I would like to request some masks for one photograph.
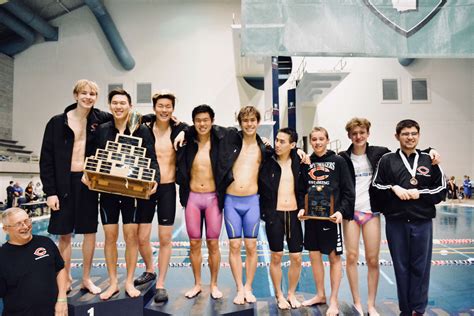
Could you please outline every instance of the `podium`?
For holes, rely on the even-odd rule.
[[[275,297],[267,297],[258,299],[256,309],[256,315],[268,315],[272,316],[283,315],[290,315],[294,316],[303,315],[316,315],[321,316],[325,315],[328,308],[328,304],[322,304],[305,307],[301,306],[299,309],[279,310]],[[349,304],[343,301],[339,301],[339,316],[351,316],[359,314],[355,308],[354,308],[352,304]],[[298,300],[302,303],[304,300],[312,298],[315,294],[306,293],[300,292],[296,292],[296,296]],[[327,301],[329,304],[329,297],[327,297]],[[381,313],[382,316],[386,314]]]
[[[194,298],[190,299],[186,298],[184,294],[187,290],[168,291],[169,301],[165,303],[156,304],[152,298],[145,306],[143,315],[146,316],[179,315],[197,315],[201,316],[206,315],[228,315],[226,316],[240,315],[244,316],[249,315],[257,315],[255,308],[257,303],[251,304],[237,305],[232,302],[236,294],[235,289],[225,288],[220,289],[223,293],[223,298],[219,299],[213,299],[210,295],[210,289],[208,285],[203,285],[202,292]]]
[[[133,298],[129,297],[124,288],[124,282],[125,276],[119,277],[119,286],[120,292],[106,301],[101,300],[99,296],[91,294],[84,290],[75,289],[68,295],[68,310],[69,316],[96,316],[109,315],[118,316],[143,315],[143,309],[145,304],[153,298],[155,291],[155,282],[149,282],[141,286],[135,287],[142,292],[139,297]],[[102,282],[95,283],[103,289],[106,289],[108,285],[107,277],[104,277]]]

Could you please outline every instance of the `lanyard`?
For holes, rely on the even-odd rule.
[[[410,174],[411,176],[410,183],[415,186],[419,183],[418,182],[416,178],[415,178],[417,166],[418,166],[418,161],[419,155],[417,151],[415,151],[415,157],[413,165],[413,168],[411,168],[409,163],[407,159],[403,153],[401,149],[399,152],[399,154],[406,168]]]

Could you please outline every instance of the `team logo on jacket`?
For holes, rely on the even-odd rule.
[[[311,178],[312,179],[316,181],[321,181],[326,180],[329,176],[329,174],[330,170],[334,170],[335,165],[334,162],[326,162],[324,163],[316,163],[311,166],[313,166],[309,171],[308,173]],[[318,175],[315,174],[318,173]]]
[[[34,255],[38,257],[35,258],[35,260],[43,259],[42,258],[50,256],[49,255],[44,247],[40,247],[35,250]]]
[[[417,170],[419,174],[424,176],[428,176],[429,170],[430,172],[429,168],[428,168],[424,166],[419,166],[417,169]]]
[[[408,37],[412,35],[422,28],[433,18],[447,1],[448,0],[368,0],[364,0],[365,4],[386,24],[402,35]]]

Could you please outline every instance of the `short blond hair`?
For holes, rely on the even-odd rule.
[[[311,132],[310,131],[309,138],[311,139],[313,133],[316,132],[323,132],[328,140],[329,140],[328,131],[323,127],[316,126],[314,127],[313,128]]]
[[[345,128],[348,133],[350,133],[353,128],[359,127],[366,128],[367,132],[369,132],[371,125],[370,121],[368,119],[364,118],[353,117],[350,121],[347,122]]]
[[[81,79],[76,82],[76,83],[73,90],[73,94],[80,94],[78,93],[84,89],[84,88],[88,86],[89,87],[97,94],[99,94],[99,88],[97,84],[93,81],[85,79]]]
[[[13,216],[13,215],[18,213],[23,212],[26,214],[28,214],[22,208],[14,207],[10,208],[9,208],[2,213],[1,218],[2,224],[5,226],[9,221],[8,222],[9,217]]]

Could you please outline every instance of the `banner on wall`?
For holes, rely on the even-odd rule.
[[[288,127],[292,128],[296,130],[296,88],[294,88],[288,90],[288,98],[287,96],[288,102]]]
[[[273,116],[273,120],[275,123],[273,127],[273,137],[276,137],[277,132],[279,129],[279,116],[280,118],[279,109],[279,76],[278,61],[278,57],[274,56],[272,58],[272,94]]]
[[[353,56],[378,57],[417,57],[434,58],[439,57],[474,58],[474,0],[468,0],[304,0],[242,0],[242,53],[246,55],[262,55]]]

